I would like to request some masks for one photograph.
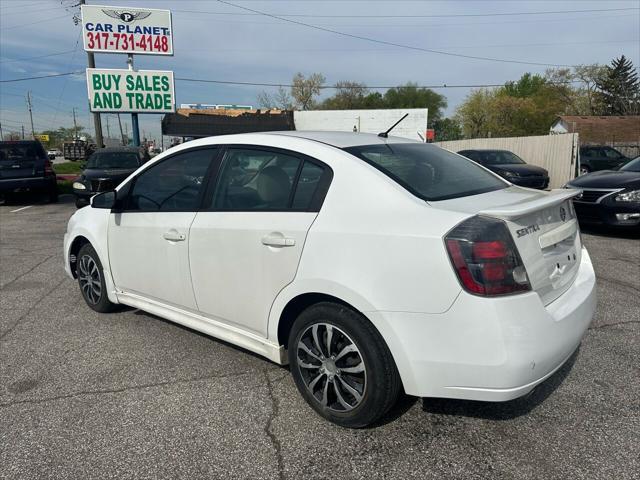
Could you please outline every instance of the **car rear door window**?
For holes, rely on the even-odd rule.
[[[197,149],[179,153],[164,160],[143,171],[134,181],[129,194],[126,207],[126,211],[194,211],[198,209],[200,200],[208,169],[218,150],[217,148],[207,148],[205,149]]]

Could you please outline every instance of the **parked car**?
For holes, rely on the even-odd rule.
[[[90,156],[81,175],[73,184],[73,191],[76,198],[76,207],[81,208],[89,204],[89,199],[98,192],[112,190],[147,160],[142,149],[134,147],[114,147],[97,150]]]
[[[51,149],[47,151],[47,155],[50,160],[55,160],[55,159],[57,155],[57,151]]]
[[[46,153],[40,142],[32,140],[24,140],[20,141],[0,141],[0,193],[6,198],[16,192],[29,190],[44,192],[50,202],[56,202],[58,198],[58,193],[56,177]]]
[[[119,304],[130,305],[250,350],[290,369],[302,397],[323,417],[342,426],[361,427],[375,422],[391,408],[401,390],[413,396],[503,401],[525,395],[555,372],[576,350],[595,310],[595,277],[589,255],[582,245],[570,198],[578,191],[539,192],[514,186],[465,158],[430,144],[360,133],[312,132],[280,132],[220,136],[197,140],[172,148],[145,164],[117,188],[92,197],[91,207],[78,210],[70,219],[64,241],[65,272],[77,280],[86,304],[97,312],[110,312]]]
[[[526,164],[522,159],[512,152],[506,150],[468,149],[457,152],[461,155],[465,156],[503,177],[512,183],[520,186],[538,189],[547,189],[549,182],[548,171],[543,168]]]
[[[612,147],[595,145],[589,145],[585,146],[581,146],[579,151],[580,153],[579,174],[583,175],[591,172],[603,170],[614,170],[620,167],[630,160],[630,159]]]
[[[637,228],[640,224],[640,157],[636,157],[617,170],[609,170],[594,172],[578,177],[567,184],[567,188],[581,189],[581,193],[573,199],[576,212],[580,222],[618,227],[628,227]]]

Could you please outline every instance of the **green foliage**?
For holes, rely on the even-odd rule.
[[[53,164],[53,168],[56,174],[80,174],[84,166],[83,162],[62,162],[64,163]]]
[[[509,81],[504,86],[504,93],[512,97],[523,98],[531,97],[540,93],[545,89],[547,81],[541,75],[533,75],[529,73],[525,73],[517,82]]]
[[[620,58],[614,59],[606,69],[603,75],[597,79],[596,83],[599,90],[597,97],[605,115],[625,115],[638,114],[640,111],[640,85],[635,67],[632,62],[623,55]]]
[[[441,118],[432,123],[433,128],[435,132],[435,141],[444,141],[457,140],[463,138],[462,128],[459,122],[454,118]]]
[[[37,133],[49,135],[49,142],[44,144],[45,148],[52,149],[58,149],[62,150],[62,144],[66,141],[71,141],[74,137],[76,130],[73,128],[60,127],[55,130],[45,130]],[[79,136],[86,137],[89,141],[93,141],[91,137],[85,130],[85,127],[79,125],[77,128],[77,135]]]

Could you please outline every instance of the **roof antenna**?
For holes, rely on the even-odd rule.
[[[384,138],[388,138],[388,134],[401,122],[410,114],[408,113],[407,113],[390,127],[387,131],[379,133],[378,136]]]

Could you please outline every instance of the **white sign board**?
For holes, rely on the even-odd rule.
[[[407,113],[410,114],[390,132],[390,136],[402,137],[425,142],[427,126],[428,109],[424,108],[414,109],[382,109],[360,110],[320,110],[294,111],[294,119],[295,129],[299,131],[336,131],[372,133],[376,134],[387,130]]]
[[[81,9],[84,50],[89,52],[173,55],[173,38],[171,14],[170,10],[90,5],[82,5]]]
[[[87,81],[90,110],[94,112],[141,113],[175,113],[175,100],[174,79],[172,71],[151,71],[147,70],[133,71],[122,69],[87,69]]]

